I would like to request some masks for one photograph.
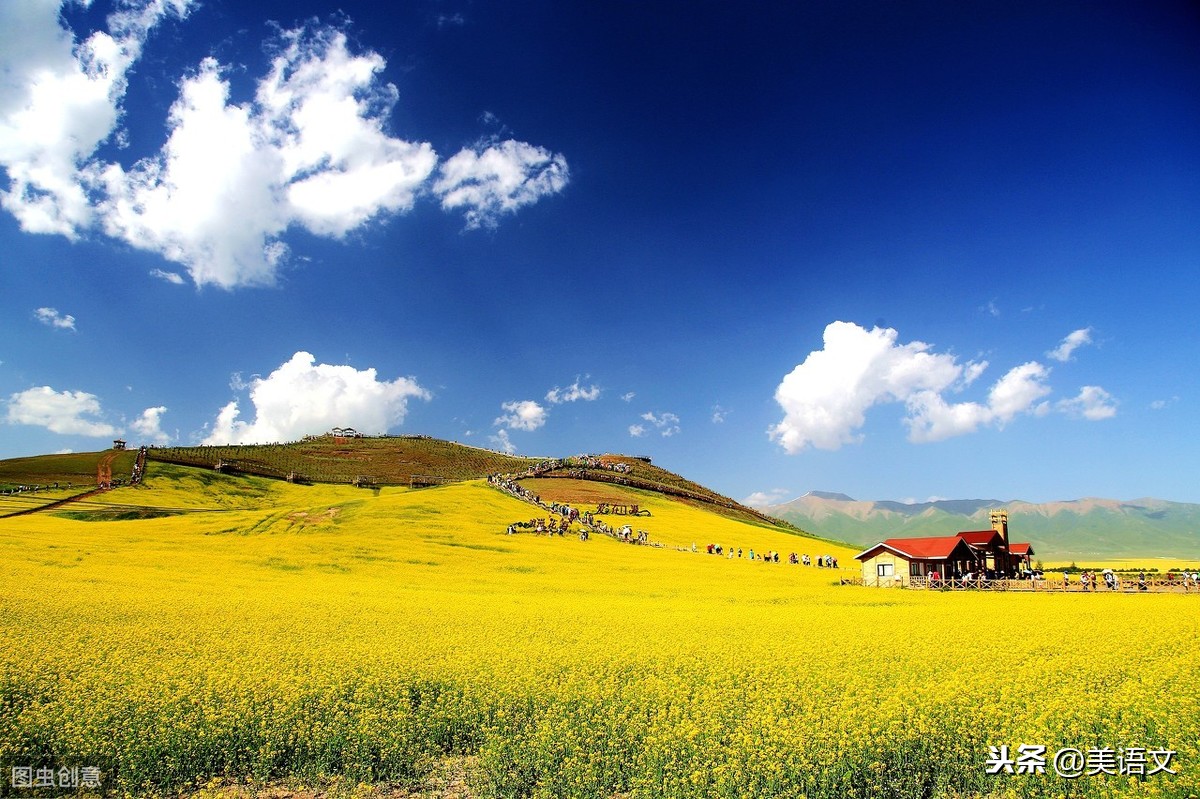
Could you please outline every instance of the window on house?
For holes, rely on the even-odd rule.
[[[877,576],[882,577],[889,577],[893,575],[893,564],[889,563],[881,563],[877,565]]]

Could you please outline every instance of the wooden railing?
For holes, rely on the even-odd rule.
[[[957,591],[966,590],[1078,593],[1134,593],[1143,592],[1193,594],[1200,596],[1200,588],[1184,580],[1168,580],[1161,577],[1147,578],[1143,585],[1136,579],[1119,579],[1111,590],[1101,579],[1098,587],[1089,586],[1086,590],[1077,580],[1065,585],[1062,580],[1044,579],[973,579],[967,582],[960,579],[943,579],[931,580],[926,576],[908,577],[907,586],[912,589],[925,590]],[[899,587],[903,584],[898,577],[862,581],[866,585],[875,585],[879,587]]]

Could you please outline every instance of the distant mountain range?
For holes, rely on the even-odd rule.
[[[785,503],[761,507],[768,514],[785,520],[813,534],[867,546],[887,538],[944,535],[966,530],[989,529],[991,509],[1007,509],[1011,540],[1031,542],[1037,558],[1049,560],[1165,557],[1200,562],[1200,505],[1146,498],[1127,501],[1093,498],[1045,503],[988,499],[944,500],[910,504],[892,501],[858,501],[844,494],[815,491]]]

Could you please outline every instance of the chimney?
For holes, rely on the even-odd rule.
[[[1008,531],[1008,516],[1006,510],[995,510],[990,513],[991,525],[994,530],[999,533],[1007,546],[1009,540]]]

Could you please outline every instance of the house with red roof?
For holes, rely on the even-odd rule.
[[[855,556],[862,564],[863,584],[884,586],[909,585],[915,580],[923,584],[935,577],[945,580],[960,578],[968,574],[1001,578],[1014,577],[1022,571],[1030,571],[1033,551],[1029,543],[1008,543],[1008,513],[1003,510],[991,511],[991,529],[978,531],[963,531],[950,536],[906,538],[889,538]]]

